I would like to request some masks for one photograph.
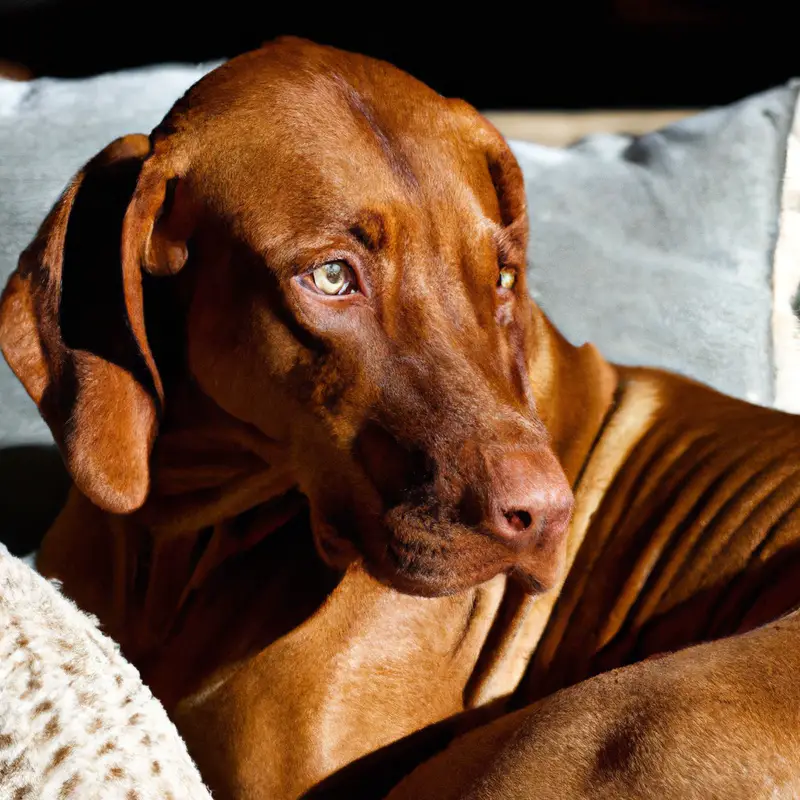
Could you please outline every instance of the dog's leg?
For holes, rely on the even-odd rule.
[[[800,663],[800,610],[749,633],[699,646],[607,673],[558,693],[456,740],[448,749],[413,772],[389,795],[390,800],[477,798],[602,798],[797,797],[800,792],[800,685],[797,680]]]

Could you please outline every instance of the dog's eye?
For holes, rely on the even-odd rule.
[[[342,261],[326,263],[312,272],[313,283],[317,290],[327,295],[336,295],[351,294],[357,292],[355,276],[351,268]]]
[[[500,270],[498,282],[498,287],[507,290],[512,290],[517,280],[516,270],[509,268],[504,268]]]

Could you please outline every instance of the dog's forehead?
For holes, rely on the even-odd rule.
[[[493,189],[483,153],[468,137],[469,129],[453,104],[410,76],[383,62],[290,39],[233,60],[199,82],[178,105],[161,128],[177,135],[179,146],[190,152],[196,184],[218,208],[271,209],[280,203],[285,213],[297,212],[307,220],[318,210],[324,217],[341,210],[343,217],[367,208],[400,202],[424,207],[480,205],[492,213]]]
[[[448,107],[448,101],[432,89],[396,67],[375,59],[295,39],[282,39],[255,51],[234,58],[211,72],[194,85],[176,106],[179,114],[186,112],[199,116],[221,119],[234,113],[250,116],[264,110],[264,104],[273,112],[285,106],[287,111],[310,112],[320,104],[335,100],[334,93],[357,107],[365,98],[373,108],[379,108],[383,113],[394,112],[396,124],[404,120],[412,127],[416,122],[423,129],[430,121],[425,112]]]

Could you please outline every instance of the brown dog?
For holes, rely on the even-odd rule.
[[[792,417],[730,400],[696,384],[660,372],[613,368],[591,346],[573,349],[526,296],[524,273],[527,227],[522,175],[503,139],[472,108],[440,96],[386,64],[289,39],[225,64],[188,92],[149,139],[134,135],[111,145],[85,168],[55,207],[9,283],[0,310],[0,346],[54,433],[77,486],[42,547],[39,567],[107,625],[172,712],[206,778],[222,797],[294,797],[356,759],[468,709],[526,702],[609,667],[769,620],[798,601],[791,547],[797,538],[799,424]],[[415,764],[431,744],[412,738],[396,770]],[[399,775],[387,770],[373,784],[354,768],[361,788],[388,789]]]

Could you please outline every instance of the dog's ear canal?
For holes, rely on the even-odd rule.
[[[186,261],[186,243],[178,238],[187,223],[174,212],[175,180],[150,154],[149,138],[136,134],[113,142],[85,166],[61,197],[22,256],[0,300],[0,350],[37,405],[51,431],[77,487],[95,504],[113,513],[128,513],[143,505],[150,487],[149,461],[164,403],[162,384],[146,334],[142,268],[159,275],[175,273]]]

